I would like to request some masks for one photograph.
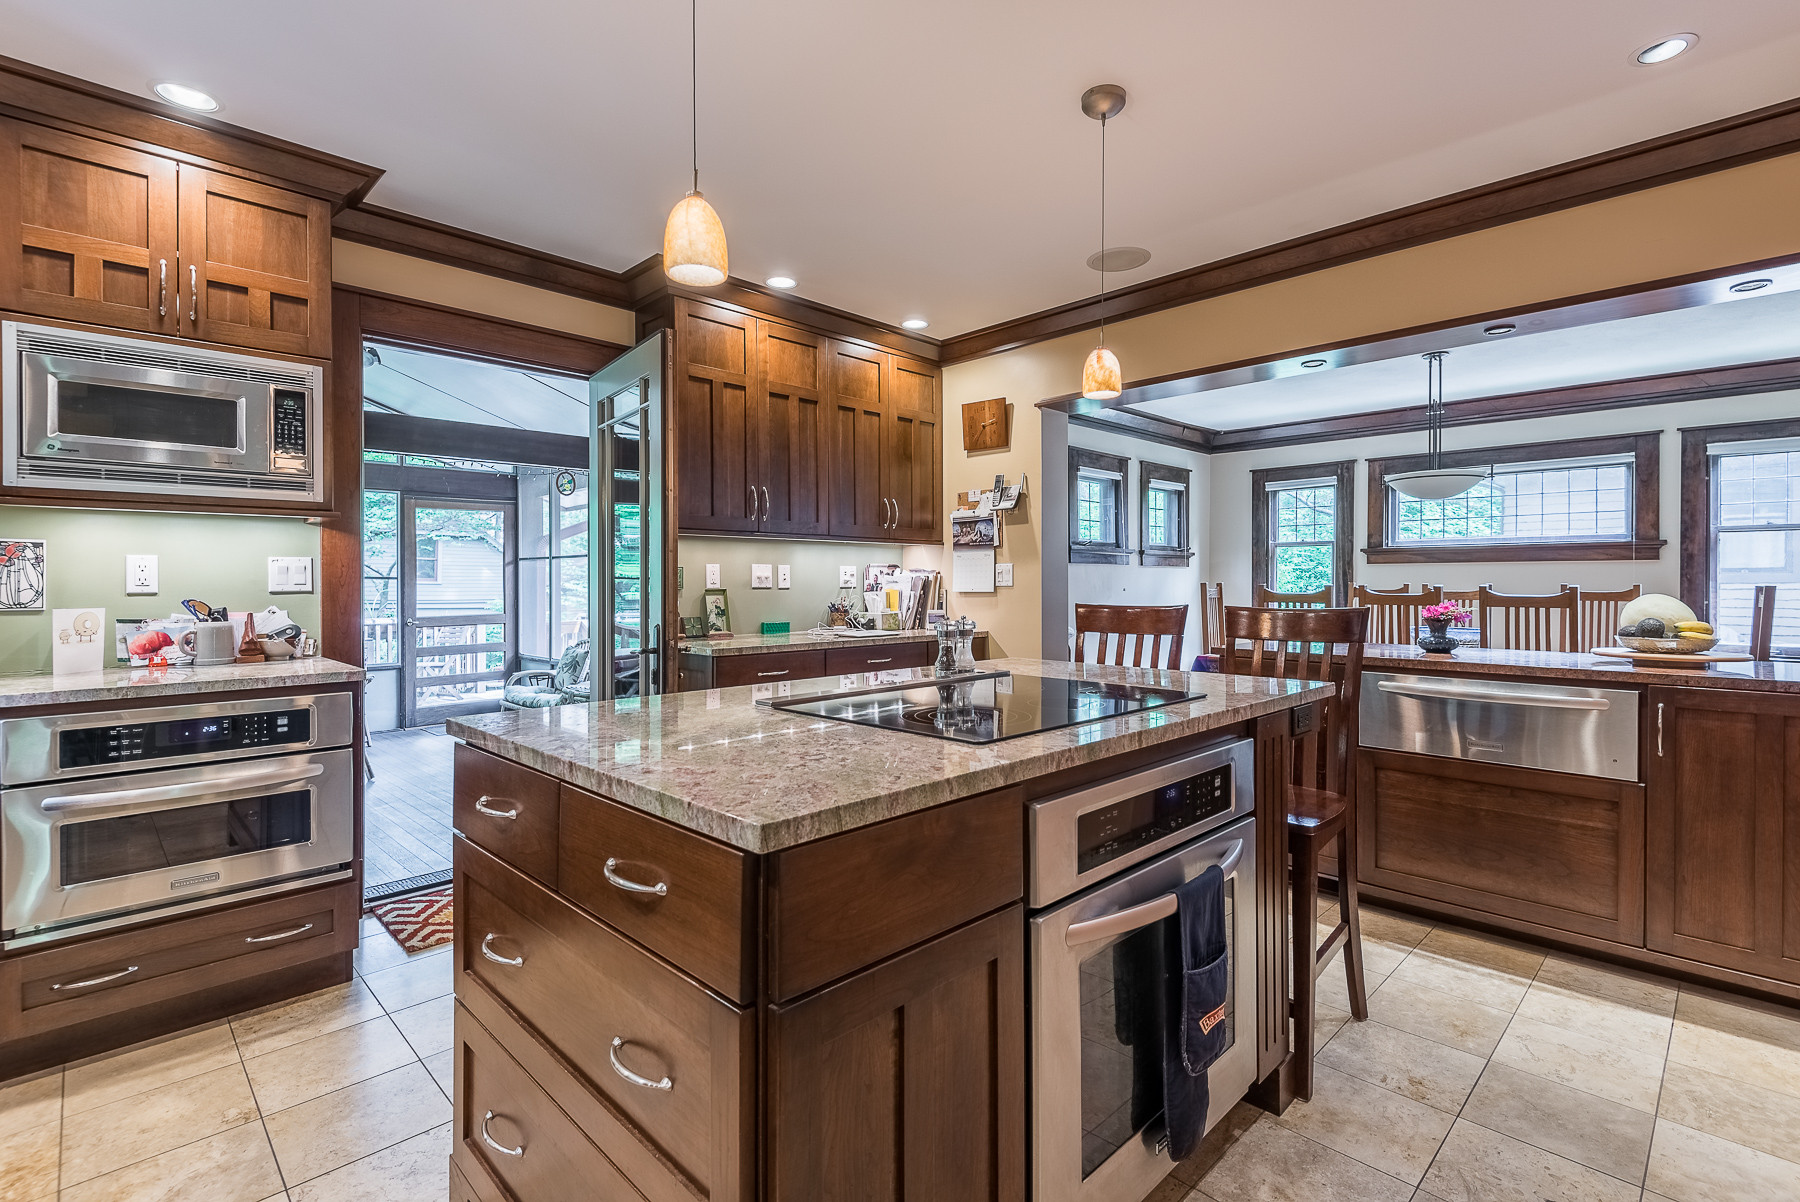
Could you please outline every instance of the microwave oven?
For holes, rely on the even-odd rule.
[[[145,493],[178,497],[308,501],[323,500],[321,429],[322,370],[318,366],[89,331],[7,321],[0,324],[3,481],[8,486],[81,491]]]

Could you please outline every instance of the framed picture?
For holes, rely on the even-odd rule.
[[[681,618],[682,636],[689,638],[704,638],[707,633],[706,617],[702,616],[684,616]]]
[[[706,634],[729,633],[731,629],[726,589],[721,588],[710,588],[703,591]]]
[[[997,519],[991,515],[978,517],[952,517],[952,542],[954,548],[996,548],[999,544]]]
[[[16,540],[0,539],[0,612],[42,611],[45,606],[47,573],[46,545],[43,540],[22,539]]]

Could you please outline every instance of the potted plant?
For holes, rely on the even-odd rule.
[[[1420,612],[1429,633],[1418,637],[1418,645],[1427,653],[1442,654],[1453,653],[1458,643],[1448,633],[1450,625],[1466,626],[1472,618],[1472,612],[1460,602],[1451,601],[1424,607]]]

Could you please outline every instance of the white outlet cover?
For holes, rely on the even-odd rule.
[[[268,560],[268,592],[273,593],[309,593],[313,590],[312,575],[313,561],[311,557],[292,557],[270,556]]]
[[[719,564],[705,564],[706,578],[706,588],[717,588],[722,587],[721,569]]]
[[[845,588],[854,588],[857,583],[857,568],[853,565],[841,565],[839,569],[839,586]]]
[[[1014,582],[1013,570],[1015,566],[1009,561],[995,564],[996,580],[996,587],[1012,586]]]
[[[772,587],[773,581],[773,569],[771,564],[751,564],[751,588],[756,589],[766,589]]]
[[[158,557],[154,555],[127,555],[125,559],[126,565],[126,595],[152,595],[158,593]]]
[[[791,578],[790,565],[782,564],[777,567],[777,587],[780,589],[787,589],[791,588]]]

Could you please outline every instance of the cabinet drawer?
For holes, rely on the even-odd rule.
[[[739,1004],[754,1001],[754,946],[750,939],[754,914],[755,860],[744,852],[598,796],[563,785],[559,875],[560,893]]]
[[[713,687],[723,688],[747,684],[769,683],[822,676],[827,672],[825,651],[821,649],[795,652],[759,653],[716,657],[713,673]]]
[[[573,1122],[488,1032],[459,1006],[455,1014],[457,1120],[457,1153],[474,1161],[464,1180],[480,1177],[483,1167],[519,1202],[548,1202],[553,1199],[596,1198],[642,1201],[642,1196],[611,1161],[583,1135]]]
[[[727,1004],[693,981],[460,839],[457,846],[458,993],[474,1006],[482,993],[491,993],[547,1042],[593,1092],[602,1096],[630,1127],[614,1119],[588,1126],[587,1135],[622,1166],[642,1139],[703,1198],[731,1198],[742,1171],[743,1144],[735,1133],[748,1108],[749,1057],[753,1055],[752,1016]]]
[[[554,888],[557,884],[557,858],[559,781],[463,744],[454,749],[453,807],[455,829],[502,860]]]
[[[936,641],[918,641],[862,647],[829,648],[826,652],[826,670],[828,675],[848,674],[869,671],[884,671],[925,666],[935,661]]]
[[[360,898],[354,882],[348,881],[224,909],[206,911],[157,924],[28,953],[0,962],[0,1041],[35,1035],[74,1023],[104,1017],[356,948]]]

